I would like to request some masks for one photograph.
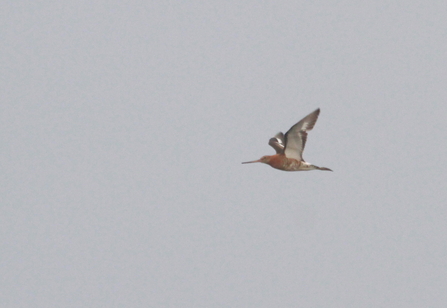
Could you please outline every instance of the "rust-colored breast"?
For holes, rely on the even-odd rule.
[[[299,170],[299,167],[301,163],[297,160],[295,159],[288,158],[284,155],[278,154],[271,156],[269,161],[268,164],[272,167],[280,170],[289,171],[295,171]]]

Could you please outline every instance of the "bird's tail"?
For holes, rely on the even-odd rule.
[[[317,170],[328,171],[329,171],[333,172],[334,171],[330,169],[325,167],[317,167],[316,165],[317,169]]]

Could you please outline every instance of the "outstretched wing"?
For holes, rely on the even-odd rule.
[[[306,143],[307,137],[307,132],[312,130],[318,118],[321,109],[317,109],[305,117],[297,123],[290,128],[285,135],[285,148],[284,152],[285,156],[289,158],[293,158],[299,160],[303,160],[302,154]]]
[[[283,154],[284,152],[285,144],[284,139],[284,135],[282,132],[278,132],[274,137],[269,140],[269,145],[272,146],[275,150],[277,154]]]

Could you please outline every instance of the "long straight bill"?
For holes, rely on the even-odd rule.
[[[242,162],[242,164],[255,163],[260,162],[260,160],[253,160],[255,161]]]

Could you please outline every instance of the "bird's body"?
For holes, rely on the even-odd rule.
[[[285,171],[300,171],[319,170],[332,171],[331,169],[324,167],[319,167],[304,161],[302,155],[307,138],[307,131],[312,130],[318,118],[321,109],[317,109],[290,128],[285,135],[283,133],[279,133],[274,137],[269,140],[269,145],[273,147],[276,150],[277,154],[268,156],[264,156],[260,159],[255,161],[243,162],[243,164],[259,162],[267,164],[274,168]]]

